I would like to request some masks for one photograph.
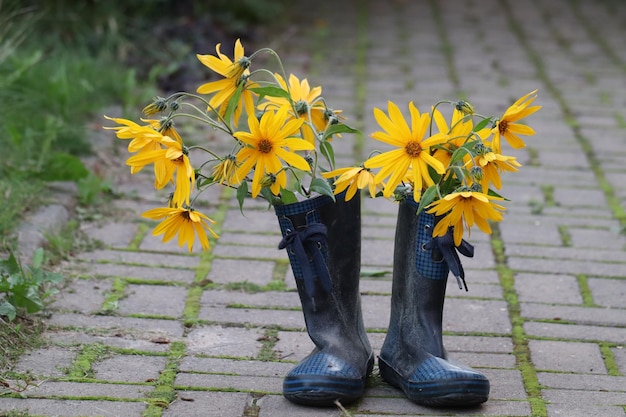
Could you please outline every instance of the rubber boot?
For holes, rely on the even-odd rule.
[[[390,324],[379,358],[380,374],[385,381],[402,390],[408,399],[422,405],[431,406],[472,406],[487,401],[490,387],[489,382],[484,375],[462,364],[449,361],[442,339],[442,321],[445,291],[449,269],[446,263],[432,261],[431,252],[426,246],[431,240],[435,217],[424,212],[416,216],[417,206],[411,198],[400,203],[396,228]]]
[[[316,347],[310,354],[288,373],[283,384],[283,394],[289,400],[295,403],[314,406],[332,406],[337,399],[343,404],[347,404],[361,397],[364,392],[366,377],[371,371],[375,360],[363,325],[359,289],[361,240],[360,195],[345,203],[343,195],[339,195],[336,202],[326,195],[296,203],[275,207],[283,238],[278,248],[286,248],[295,278],[308,334]]]

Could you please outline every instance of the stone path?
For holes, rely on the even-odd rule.
[[[516,156],[524,166],[518,174],[505,177],[504,194],[511,198],[505,220],[496,227],[493,235],[472,234],[477,256],[465,262],[470,292],[461,292],[451,279],[444,321],[446,346],[453,355],[484,372],[492,382],[491,399],[480,408],[467,410],[431,409],[412,404],[373,374],[365,398],[347,409],[354,416],[459,416],[614,417],[626,415],[626,214],[626,48],[620,47],[626,37],[626,10],[618,0],[582,1],[440,0],[404,1],[353,0],[349,1],[302,3],[284,38],[274,41],[289,70],[306,74],[312,84],[323,84],[324,96],[366,134],[377,129],[370,109],[413,100],[422,109],[441,98],[466,97],[485,114],[500,114],[513,100],[538,87],[542,110],[530,120],[537,133]],[[125,196],[115,201],[115,221],[85,224],[85,233],[104,244],[100,249],[80,254],[65,270],[76,277],[53,304],[46,346],[22,356],[15,370],[32,372],[41,384],[25,393],[24,398],[0,397],[0,411],[27,410],[33,416],[206,416],[243,417],[342,416],[340,409],[314,409],[294,406],[281,397],[282,376],[311,349],[285,253],[276,249],[279,236],[275,218],[261,203],[249,205],[248,219],[243,219],[231,192],[218,190],[208,196],[207,212],[217,219],[221,238],[209,253],[192,255],[149,234],[151,227],[138,217],[143,210],[161,205],[146,176],[117,184]],[[363,221],[363,310],[373,348],[380,349],[388,321],[395,206],[385,201],[365,199]],[[336,143],[342,161],[362,160],[375,144],[346,137]]]

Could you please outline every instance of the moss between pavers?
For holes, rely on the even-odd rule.
[[[179,367],[181,361],[185,354],[186,350],[184,342],[172,342],[164,370],[160,374],[158,378],[155,382],[155,389],[147,395],[149,403],[141,417],[161,417],[163,409],[167,409],[172,402],[176,399],[177,394],[174,388],[174,383]]]
[[[107,295],[104,302],[102,306],[102,313],[107,314],[114,312],[118,307],[118,302],[125,297],[125,292],[128,282],[120,278],[114,278],[111,289]]]
[[[546,404],[541,395],[541,388],[536,371],[532,363],[528,343],[528,339],[523,328],[524,322],[521,312],[518,295],[516,291],[513,271],[507,266],[503,243],[498,225],[496,223],[492,228],[491,242],[501,286],[503,289],[504,298],[508,306],[509,315],[512,325],[512,333],[513,353],[516,359],[516,367],[520,370],[524,387],[526,391],[531,408],[533,417],[547,417],[547,412]]]
[[[92,344],[88,345],[85,345],[81,350],[70,367],[66,370],[66,374],[70,379],[93,378],[95,377],[94,372],[92,367],[95,362],[102,359],[108,352],[108,347],[102,344]]]

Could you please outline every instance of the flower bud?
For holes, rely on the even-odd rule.
[[[471,115],[475,114],[475,110],[473,106],[469,102],[462,100],[460,100],[455,103],[455,108],[459,111],[463,113],[465,115]]]
[[[154,98],[152,103],[143,108],[142,112],[146,115],[150,116],[163,111],[167,108],[168,104],[166,99],[158,96]]]
[[[483,179],[484,175],[483,169],[479,166],[475,166],[471,168],[470,173],[471,177],[476,181],[479,182]]]
[[[273,185],[276,181],[276,177],[273,173],[268,173],[264,175],[260,181],[261,188],[262,187],[269,187]]]

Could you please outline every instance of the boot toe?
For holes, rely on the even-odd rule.
[[[408,399],[422,405],[438,407],[463,407],[474,406],[487,401],[490,389],[489,381],[484,375],[470,368],[450,363],[443,359],[432,356],[422,362],[408,378],[402,376],[388,365],[382,363],[381,370],[382,377],[393,385],[403,390]]]
[[[283,385],[283,394],[289,401],[300,404],[318,406],[332,406],[337,399],[343,404],[347,404],[359,398],[363,395],[367,373],[361,373],[356,368],[345,361],[333,355],[322,353],[316,353],[305,359],[293,369],[289,373],[285,378]]]

